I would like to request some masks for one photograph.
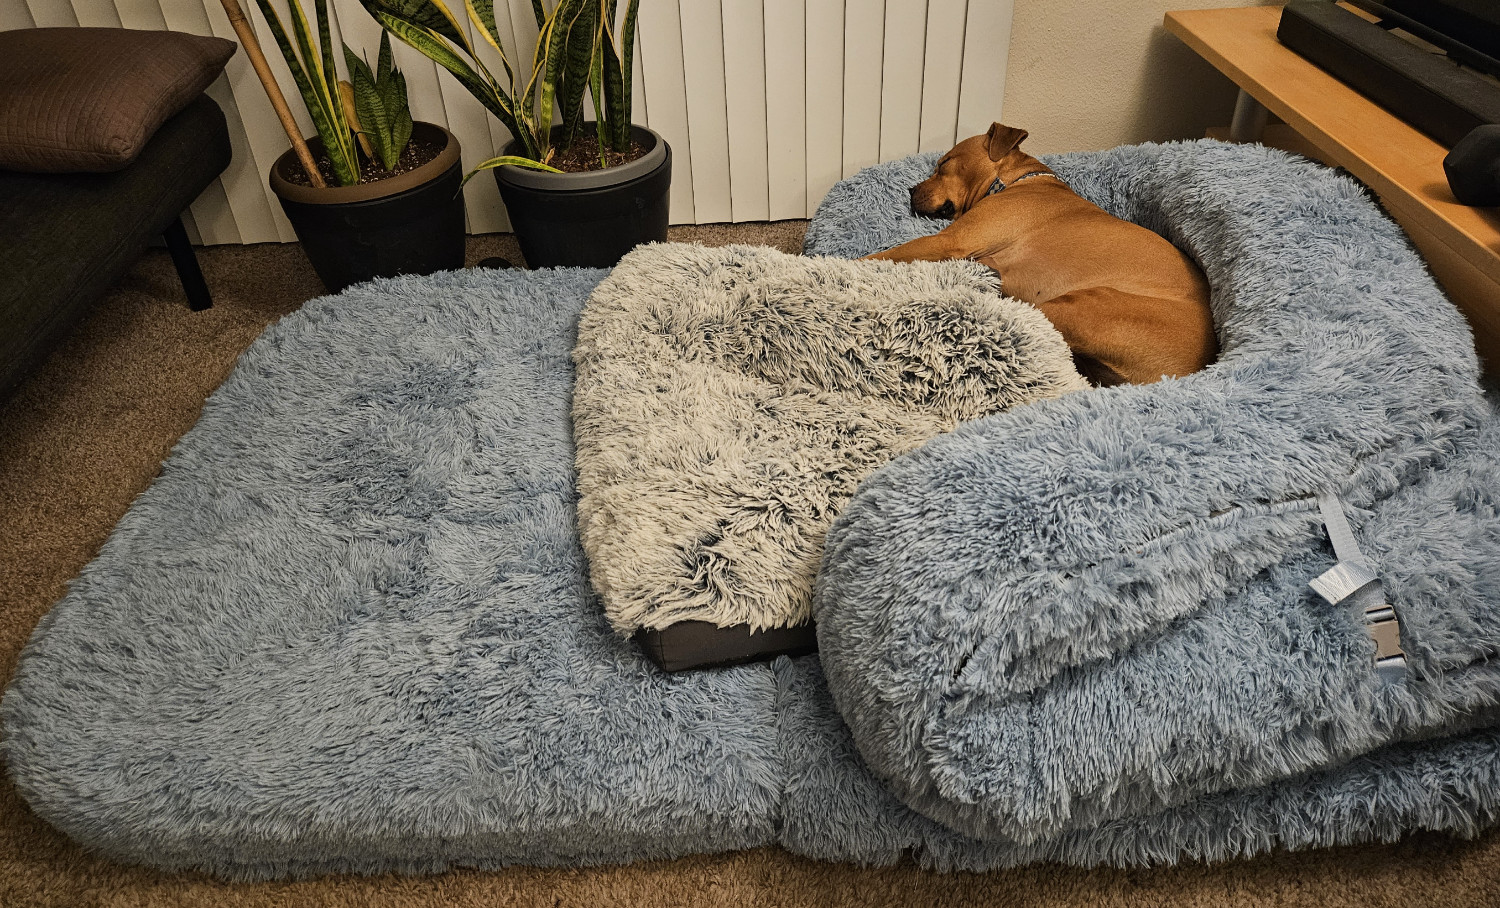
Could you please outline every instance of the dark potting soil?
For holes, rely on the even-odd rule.
[[[443,146],[437,143],[413,138],[397,161],[395,169],[387,170],[377,161],[366,158],[361,151],[360,157],[361,175],[358,184],[366,184],[389,178],[415,169],[433,160],[441,153]],[[331,187],[338,186],[330,158],[326,154],[319,156],[316,162],[326,184]],[[289,182],[300,185],[311,185],[300,163],[291,169],[287,176]]]
[[[572,173],[597,170],[601,169],[599,158],[599,144],[596,134],[579,132],[569,148],[554,148],[554,153],[548,164],[562,171]],[[627,152],[605,151],[606,160],[611,168],[638,159],[647,153],[649,147],[632,138],[631,149]]]

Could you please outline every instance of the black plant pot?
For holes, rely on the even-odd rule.
[[[272,168],[270,183],[318,276],[331,293],[373,278],[463,268],[465,247],[465,214],[459,144],[453,135],[435,123],[414,123],[413,136],[443,146],[438,157],[416,169],[385,180],[353,186],[318,189],[290,182],[287,175],[302,168],[292,151],[285,153]],[[308,141],[315,157],[323,152],[320,141]]]
[[[619,166],[588,172],[555,174],[510,165],[496,168],[494,174],[515,234],[528,265],[533,268],[562,266],[611,267],[638,244],[667,239],[669,193],[671,178],[671,150],[665,140],[649,129],[632,125],[633,136],[649,149],[643,157]],[[522,153],[514,141],[503,150],[506,155]]]

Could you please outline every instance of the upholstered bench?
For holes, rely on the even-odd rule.
[[[0,33],[0,199],[0,234],[6,238],[0,257],[0,397],[10,392],[51,350],[158,235],[165,238],[193,310],[207,308],[211,301],[179,215],[228,166],[231,151],[224,113],[203,92],[235,49],[231,41],[172,33],[106,29],[22,29]]]

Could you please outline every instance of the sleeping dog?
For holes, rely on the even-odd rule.
[[[1080,372],[1096,385],[1142,384],[1198,371],[1214,361],[1218,348],[1209,307],[1209,286],[1200,269],[1170,242],[1141,226],[1116,218],[1074,193],[1045,164],[1019,150],[1027,131],[994,123],[986,134],[963,140],[940,159],[932,176],[911,189],[912,210],[919,215],[955,219],[947,228],[868,257],[898,261],[972,259],[1000,273],[1006,293],[1038,307],[1066,339]]]

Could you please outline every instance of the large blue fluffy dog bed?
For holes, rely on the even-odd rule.
[[[1205,143],[1189,149],[1131,149],[1059,171],[1086,195],[1105,198],[1117,214],[1156,229],[1193,254],[1210,280],[1223,357],[1216,367],[1177,381],[1079,395],[982,419],[937,439],[865,482],[828,538],[816,609],[823,665],[836,701],[867,761],[913,808],[971,835],[1032,841],[1174,806],[1201,794],[1257,785],[1342,762],[1392,740],[1437,734],[1486,718],[1500,697],[1500,472],[1467,330],[1398,231],[1350,182],[1268,152]],[[1379,673],[1359,609],[1325,601],[1307,584],[1338,562],[1324,531],[1318,493],[1336,495],[1399,618],[1406,671]],[[816,248],[853,229],[825,220],[813,237]]]
[[[928,866],[982,868],[1032,861],[1143,863],[1392,838],[1415,828],[1471,833],[1500,819],[1500,731],[1476,708],[1483,685],[1456,680],[1423,702],[1450,704],[1443,737],[1420,734],[1424,721],[1339,706],[1336,735],[1314,722],[1305,741],[1272,734],[1224,789],[1193,773],[1230,764],[1211,746],[1199,767],[1184,750],[1154,778],[1114,771],[1131,793],[1062,817],[1055,805],[1099,794],[1092,751],[1007,809],[1002,782],[1036,771],[999,740],[959,733],[968,716],[992,717],[1073,673],[1079,653],[1142,649],[1209,615],[1278,604],[1244,598],[1253,577],[1301,584],[1329,560],[1306,513],[1265,502],[1266,517],[1170,577],[1189,594],[1128,599],[1143,613],[1100,616],[1106,588],[1132,590],[1130,576],[1085,579],[1038,603],[1035,633],[1015,620],[984,628],[958,677],[905,675],[880,665],[869,683],[848,677],[863,657],[843,646],[865,637],[906,659],[902,634],[878,626],[829,637],[838,620],[894,614],[850,573],[901,542],[879,524],[909,519],[903,476],[948,504],[940,462],[979,479],[980,449],[999,450],[1011,484],[972,483],[972,504],[990,521],[894,586],[889,601],[931,602],[937,570],[947,572],[951,605],[1008,606],[985,597],[1072,552],[1093,565],[1106,535],[1137,543],[1117,522],[1127,500],[1165,503],[1159,522],[1204,523],[1219,504],[1246,506],[1184,467],[1246,437],[1307,440],[1307,452],[1242,465],[1247,482],[1349,475],[1338,450],[1375,463],[1398,433],[1413,440],[1369,481],[1384,498],[1423,498],[1433,521],[1419,571],[1386,570],[1393,596],[1407,593],[1414,678],[1441,677],[1459,648],[1494,646],[1494,561],[1450,562],[1442,540],[1466,513],[1494,539],[1494,493],[1466,455],[1500,440],[1478,395],[1464,326],[1394,230],[1345,179],[1263,150],[1198,143],[1069,156],[1050,162],[1086,196],[1167,232],[1204,259],[1221,247],[1228,271],[1206,260],[1226,325],[1225,363],[1191,381],[1069,396],[966,427],[893,464],[866,483],[826,554],[820,602],[839,703],[879,702],[845,726],[815,657],[669,677],[611,631],[591,590],[576,536],[569,406],[574,321],[602,271],[468,272],[374,283],[311,303],[258,339],[90,566],[37,629],[1,705],[3,755],[21,793],[41,815],[90,848],[123,860],[239,878],[628,860],[775,844],[819,858],[888,864],[909,853]],[[905,190],[931,158],[878,167],[834,189],[809,234],[810,252],[863,253],[936,226],[904,214]],[[1352,673],[1322,647],[1335,633],[1302,599],[1315,647],[1282,653],[1251,619],[1225,667],[1261,666],[1249,683],[1270,683],[1298,659],[1344,692]],[[1336,411],[1319,424],[1297,401],[1299,370],[1335,399],[1354,378],[1382,386],[1359,397],[1367,439]],[[911,742],[881,736],[889,719],[948,734],[932,763],[913,762]],[[1132,704],[1172,695],[1169,688],[1115,685],[1098,704],[1116,731]],[[1326,291],[1357,302],[1337,331],[1301,299]],[[1421,597],[1456,602],[1447,635],[1422,632]],[[1017,653],[1057,653],[1030,677],[1005,675],[1005,659]],[[1083,631],[1078,654],[1049,637],[1072,607]],[[1262,388],[1253,416],[1220,406],[1244,386]],[[1368,654],[1352,625],[1333,654],[1351,665]],[[987,837],[978,841],[907,808],[886,783],[924,812]],[[1285,351],[1254,360],[1257,335],[1281,337]],[[917,658],[952,661],[951,641],[937,640]],[[1186,425],[1173,415],[1187,398],[1208,419]],[[1302,747],[1311,740],[1337,756],[1321,769]],[[1031,726],[1029,733],[1060,742],[1080,730]],[[1007,836],[1009,815],[1048,822]],[[1033,513],[991,510],[1021,494]],[[1137,760],[1166,740],[1147,727]],[[1146,710],[1151,721],[1189,721],[1178,712]],[[1066,444],[1048,433],[1057,425],[1080,427]],[[928,513],[936,534],[961,525]],[[855,735],[886,784],[858,757]]]

